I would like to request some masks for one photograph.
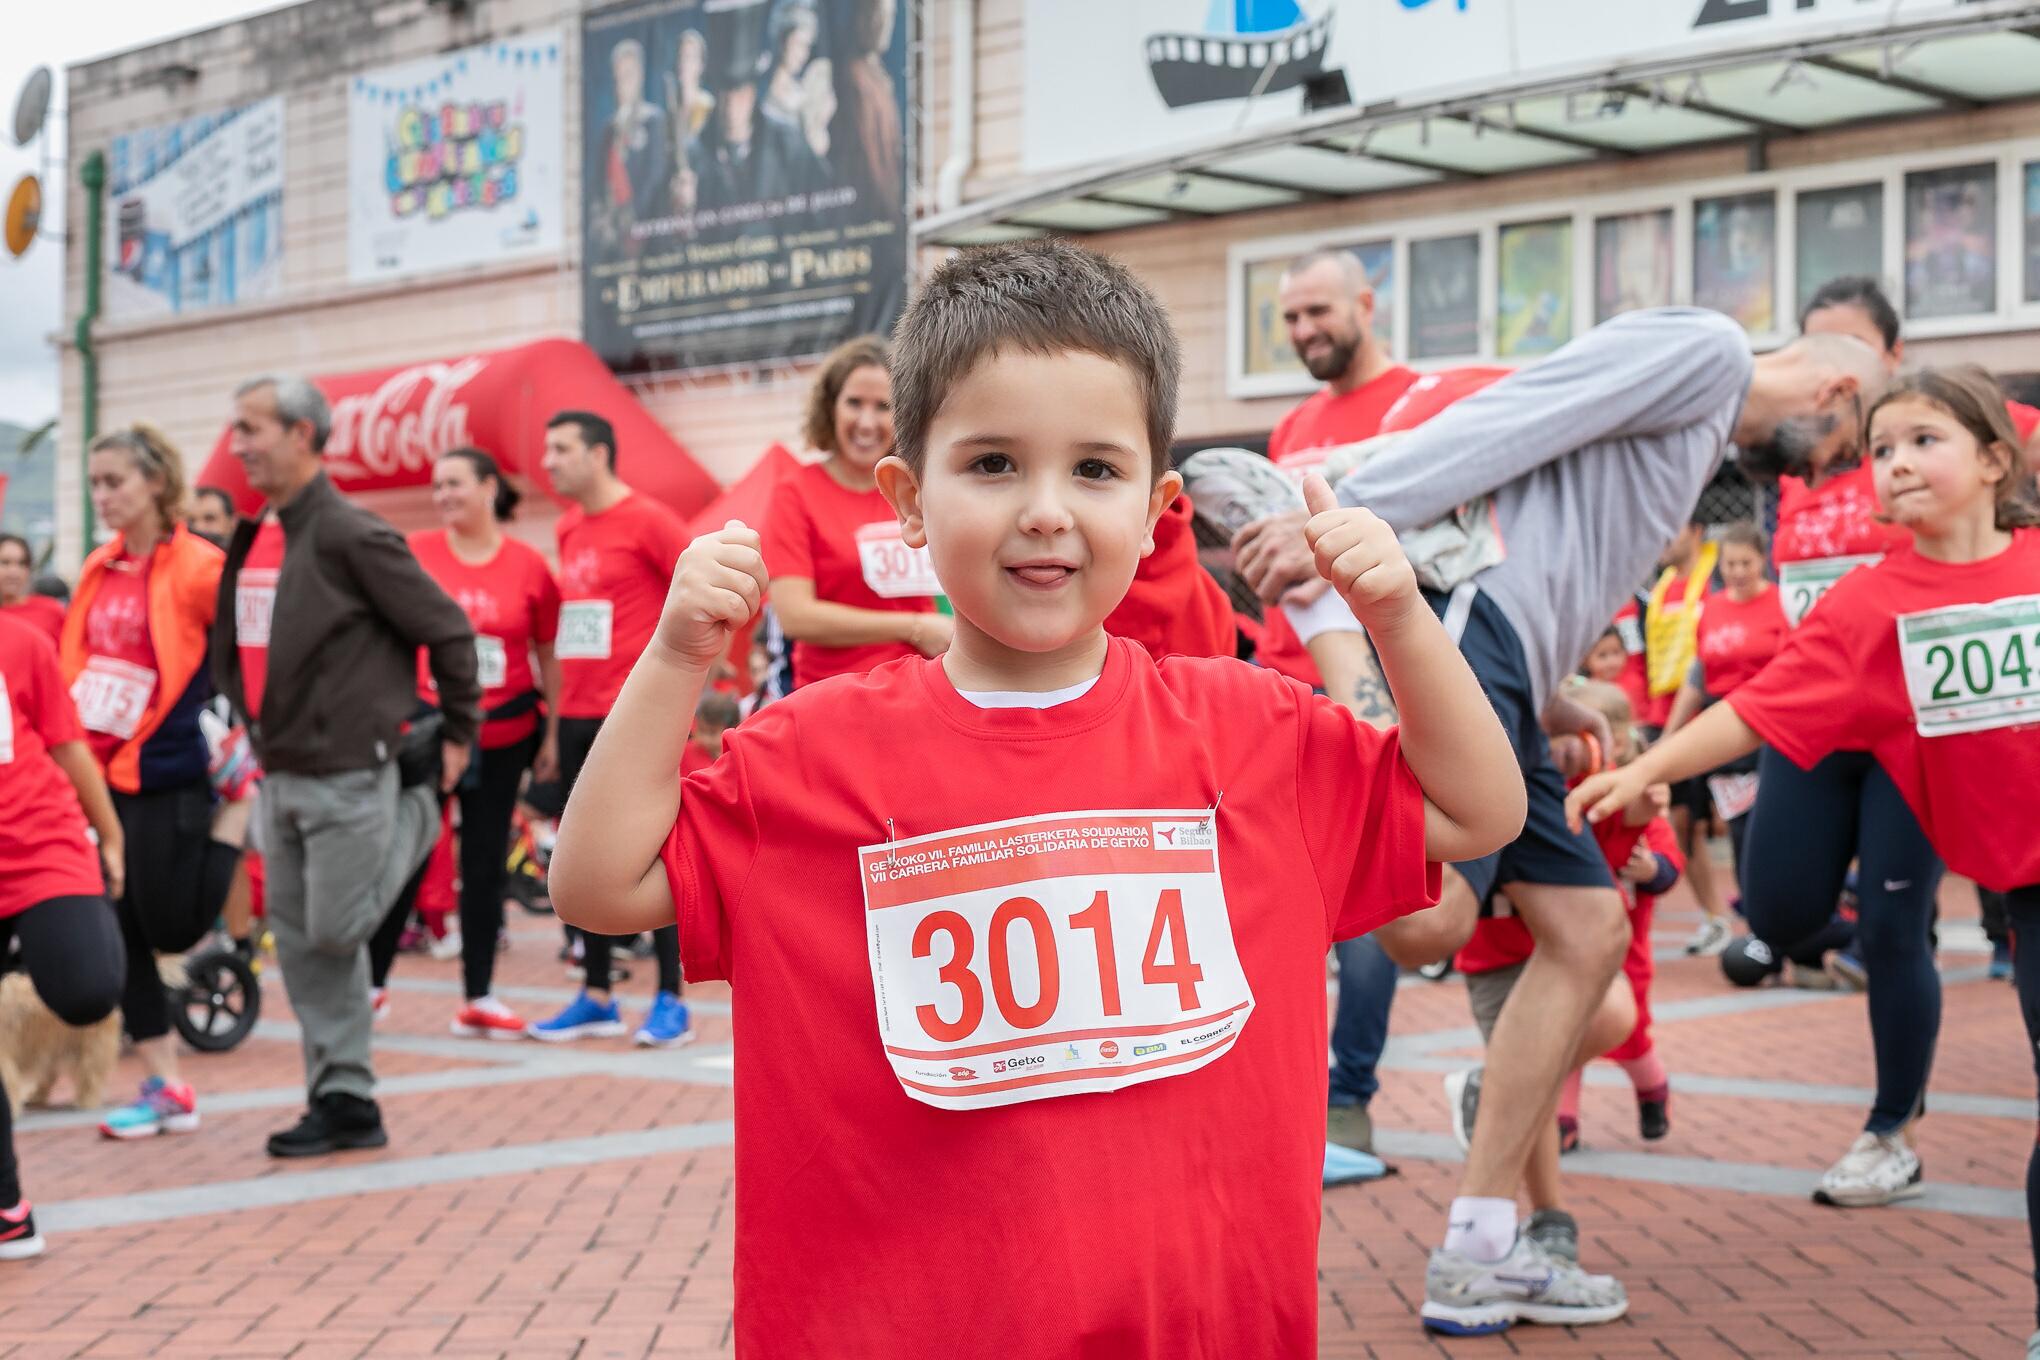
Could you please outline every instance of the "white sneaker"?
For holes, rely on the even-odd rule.
[[[1825,1173],[1813,1195],[1814,1202],[1839,1207],[1874,1207],[1922,1194],[1922,1161],[1899,1133],[1880,1135],[1866,1131],[1858,1135],[1847,1154]]]
[[[1480,1262],[1460,1252],[1437,1249],[1431,1254],[1426,1275],[1426,1299],[1420,1312],[1426,1329],[1454,1335],[1484,1335],[1502,1331],[1518,1321],[1563,1326],[1593,1325],[1616,1320],[1627,1312],[1626,1290],[1610,1276],[1588,1274],[1575,1265],[1551,1254],[1534,1239],[1519,1233],[1508,1255],[1496,1262]]]
[[[458,928],[452,928],[443,936],[432,942],[429,948],[430,957],[439,961],[450,961],[461,957],[463,945],[462,936]]]
[[[1684,953],[1689,956],[1707,957],[1716,956],[1724,952],[1732,940],[1732,930],[1726,917],[1710,916],[1703,919],[1685,946]]]
[[[1463,1152],[1470,1152],[1470,1143],[1480,1099],[1484,1068],[1476,1067],[1446,1074],[1443,1080],[1444,1089],[1451,1117],[1454,1137]]]
[[[370,994],[373,1025],[380,1025],[390,1012],[391,1005],[387,988],[372,988]]]
[[[1186,459],[1181,469],[1198,518],[1229,540],[1248,524],[1275,514],[1305,509],[1299,485],[1266,458],[1240,448],[1204,449]]]

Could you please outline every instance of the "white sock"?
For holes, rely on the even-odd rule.
[[[1516,1234],[1517,1206],[1514,1199],[1461,1196],[1453,1199],[1448,1216],[1448,1231],[1443,1245],[1445,1250],[1459,1252],[1475,1260],[1492,1262],[1504,1258],[1513,1246]]]

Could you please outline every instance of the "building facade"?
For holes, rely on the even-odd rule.
[[[867,0],[848,22],[898,22],[907,75],[898,128],[917,267],[953,246],[1052,232],[1074,233],[1132,264],[1170,306],[1187,353],[1179,436],[1187,442],[1259,439],[1311,384],[1285,346],[1272,292],[1283,261],[1313,245],[1351,247],[1375,276],[1385,339],[1417,367],[1525,362],[1626,306],[1693,301],[1737,315],[1761,346],[1791,335],[1802,298],[1836,272],[1877,274],[1905,312],[1912,359],[1972,358],[2002,372],[2040,369],[2040,10],[2034,0],[1663,0],[1325,0],[1299,7],[1140,0]],[[186,236],[231,217],[234,240],[167,280],[107,194],[108,288],[96,327],[100,428],[147,417],[200,462],[220,433],[234,383],[258,372],[345,373],[590,333],[583,197],[610,192],[632,163],[591,166],[583,72],[610,80],[615,44],[591,64],[581,46],[594,8],[569,0],[309,0],[301,5],[73,68],[67,221],[87,221],[79,164],[99,150],[114,180],[134,179],[140,139],[235,113],[244,203],[205,202],[204,176],[187,176]],[[539,220],[514,247],[492,237],[481,263],[438,258],[385,278],[350,217],[350,100],[375,99],[374,75],[493,45],[558,51],[558,161]],[[788,352],[693,373],[667,368],[624,375],[646,407],[719,482],[733,482],[776,440],[793,445],[810,364]],[[58,510],[64,562],[83,551],[81,354],[66,349]],[[85,254],[74,231],[65,266],[68,316],[85,304]],[[393,520],[422,522],[422,496],[377,492]],[[263,138],[276,142],[280,170],[264,170]],[[658,13],[691,0],[634,0]],[[544,538],[541,512],[522,531]]]

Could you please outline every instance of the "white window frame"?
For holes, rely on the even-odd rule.
[[[1494,354],[1498,322],[1498,233],[1501,226],[1568,218],[1573,222],[1573,334],[1578,336],[1594,322],[1594,222],[1599,218],[1669,208],[1673,219],[1673,302],[1685,306],[1692,301],[1694,205],[1698,200],[1770,191],[1776,203],[1774,251],[1775,329],[1750,337],[1757,350],[1775,346],[1796,333],[1797,199],[1802,192],[1871,183],[1883,185],[1883,277],[1904,314],[1905,177],[1912,172],[1991,162],[1998,169],[1997,302],[1993,312],[1906,322],[1906,339],[1933,340],[2040,329],[2040,301],[2024,302],[2024,166],[2040,160],[2040,137],[1969,144],[1920,154],[1877,157],[1662,185],[1619,193],[1529,201],[1451,214],[1371,221],[1237,242],[1227,250],[1226,393],[1239,400],[1305,395],[1319,386],[1307,373],[1247,374],[1245,272],[1249,265],[1318,249],[1381,240],[1392,242],[1397,290],[1392,345],[1396,358],[1421,371],[1472,364],[1511,366],[1528,361]],[[1474,233],[1481,243],[1479,353],[1414,361],[1408,358],[1411,314],[1409,256],[1412,241]]]

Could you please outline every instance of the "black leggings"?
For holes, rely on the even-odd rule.
[[[560,779],[563,799],[570,796],[601,726],[601,719],[561,718],[559,728]],[[622,943],[622,939],[582,931],[584,984],[588,990],[608,991],[612,980],[610,946]],[[678,951],[677,924],[656,929],[653,938],[660,990],[678,994],[682,988]]]
[[[127,966],[126,950],[113,908],[103,897],[65,897],[43,900],[13,917],[0,919],[0,960],[6,959],[10,938],[19,942],[23,965],[39,997],[62,1022],[76,1027],[96,1023],[112,1012],[120,997]],[[21,1198],[12,1132],[10,1097],[0,1086],[0,1208],[12,1208]]]
[[[1798,958],[1812,937],[1830,925],[1852,856],[1859,861],[1859,910],[1855,933],[1856,953],[1865,968],[1878,1092],[1864,1128],[1879,1135],[1896,1131],[1921,1113],[1941,1017],[1941,986],[1930,939],[1933,905],[1943,866],[1893,782],[1866,752],[1837,752],[1806,772],[1768,747],[1761,754],[1759,795],[1743,842],[1744,909],[1754,934],[1781,952]]]
[[[490,994],[498,937],[504,923],[503,902],[511,821],[523,779],[537,752],[540,738],[537,732],[508,747],[481,750],[471,776],[454,791],[461,807],[458,858],[460,880],[459,919],[462,935],[463,980],[466,998],[472,1002]],[[423,865],[406,884],[369,943],[372,987],[385,986],[404,930],[410,920],[426,869]]]
[[[2014,979],[2029,1049],[2035,1056],[2036,1076],[2040,1076],[2040,885],[2031,885],[2004,895],[2013,953]],[[2036,1138],[2026,1175],[2029,1229],[2034,1257],[2036,1293],[2040,1293],[2040,1138]],[[2040,1308],[2036,1308],[2036,1320],[2040,1320]]]
[[[113,791],[112,800],[125,836],[125,889],[115,908],[126,952],[127,968],[121,999],[124,1031],[137,1042],[157,1038],[169,1033],[170,1017],[166,993],[156,968],[155,953],[181,953],[196,944],[217,917],[225,893],[213,890],[222,885],[221,860],[228,878],[239,852],[210,839],[213,802],[209,784],[202,782],[137,795]]]

